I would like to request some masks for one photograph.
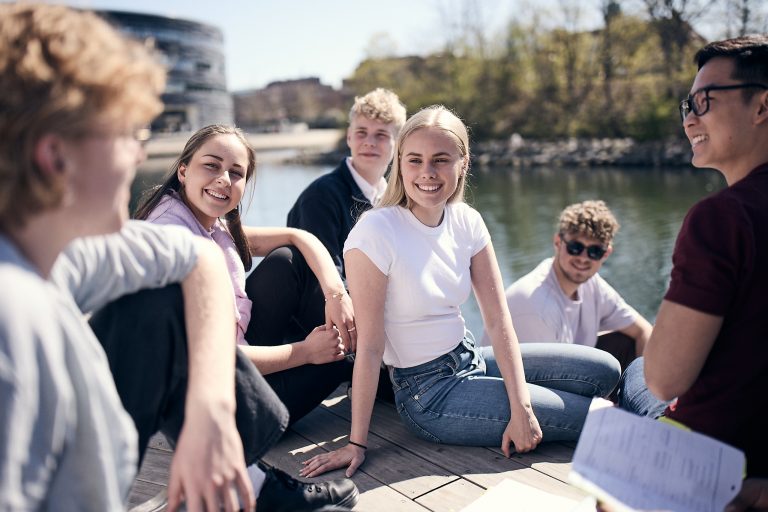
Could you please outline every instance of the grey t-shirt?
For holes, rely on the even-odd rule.
[[[8,238],[0,235],[0,419],[0,510],[68,510],[91,511],[119,510],[124,507],[136,469],[137,459],[136,433],[131,419],[123,409],[112,379],[105,354],[83,316],[83,312],[94,310],[125,294],[182,280],[193,268],[197,258],[192,235],[182,228],[153,226],[142,222],[129,222],[119,234],[75,240],[56,262],[49,282],[42,278]]]
[[[506,291],[506,296],[516,333],[520,342],[554,342],[579,344],[595,347],[599,332],[623,329],[632,324],[639,315],[598,273],[578,287],[578,299],[574,300],[566,296],[560,287],[552,267],[553,259],[549,258],[542,261],[534,270],[511,285]]]

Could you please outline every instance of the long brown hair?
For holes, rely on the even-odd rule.
[[[248,152],[248,165],[246,175],[246,183],[255,174],[256,161],[255,152],[240,129],[232,126],[217,124],[204,127],[193,134],[185,145],[180,155],[176,160],[160,185],[155,186],[143,193],[139,201],[139,205],[132,218],[145,220],[166,194],[174,191],[178,193],[184,202],[188,204],[183,188],[183,184],[178,180],[178,170],[181,165],[188,166],[193,156],[210,138],[220,135],[235,135],[242,143]],[[239,203],[235,208],[225,214],[228,229],[235,243],[236,248],[246,270],[251,269],[252,259],[249,244],[242,227]]]

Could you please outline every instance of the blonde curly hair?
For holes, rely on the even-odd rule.
[[[580,235],[598,240],[605,246],[609,246],[621,226],[603,200],[587,200],[582,202],[570,205],[561,212],[558,222],[558,230],[560,234]]]
[[[63,194],[35,164],[34,153],[38,141],[46,134],[56,134],[73,140],[94,133],[109,135],[126,134],[151,121],[163,108],[159,97],[165,86],[165,71],[151,52],[143,45],[122,36],[104,20],[91,12],[79,11],[59,5],[18,3],[0,5],[0,139],[0,229],[5,230],[12,225],[22,225],[31,214],[57,206]]]
[[[356,97],[353,105],[350,110],[349,117],[350,124],[359,114],[369,119],[388,124],[392,123],[396,129],[395,133],[399,132],[406,120],[406,109],[395,93],[387,89],[382,88],[378,88],[360,97]]]

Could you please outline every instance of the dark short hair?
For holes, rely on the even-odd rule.
[[[735,66],[732,78],[748,82],[754,82],[768,84],[768,35],[749,35],[710,43],[698,51],[694,57],[694,61],[700,69],[713,58],[722,57],[733,59]]]

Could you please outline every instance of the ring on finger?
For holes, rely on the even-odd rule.
[[[356,327],[354,326],[347,329],[348,332],[352,332],[356,330]]]

